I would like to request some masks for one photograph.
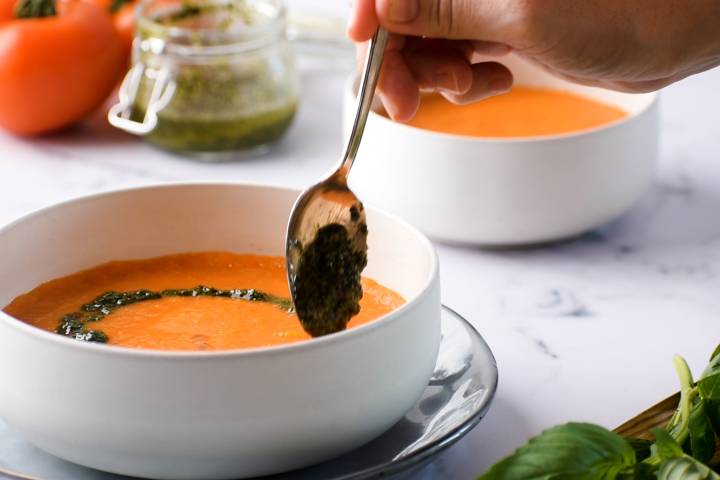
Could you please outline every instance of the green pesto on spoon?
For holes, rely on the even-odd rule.
[[[359,312],[359,301],[362,296],[360,276],[367,263],[367,225],[362,203],[348,187],[347,178],[356,156],[372,104],[389,35],[383,28],[379,28],[370,42],[363,74],[358,92],[358,103],[356,116],[345,153],[339,166],[326,178],[302,193],[293,207],[288,225],[286,240],[286,252],[288,283],[297,314],[304,329],[311,335],[316,337],[344,330],[351,317]]]

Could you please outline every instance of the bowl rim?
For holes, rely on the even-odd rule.
[[[298,351],[317,349],[332,343],[346,343],[356,337],[369,335],[374,331],[384,327],[396,318],[417,305],[433,287],[439,276],[439,261],[437,253],[431,241],[423,233],[406,221],[395,215],[372,206],[367,207],[374,213],[382,215],[412,232],[430,257],[430,271],[424,283],[416,295],[397,308],[368,323],[332,334],[287,344],[263,347],[206,351],[163,350],[143,349],[78,341],[34,326],[10,315],[0,308],[0,324],[5,324],[22,334],[53,343],[60,347],[81,349],[90,353],[163,359],[199,359],[210,360],[229,357],[254,357],[279,356]],[[292,187],[261,182],[197,181],[174,181],[113,189],[74,197],[36,209],[0,226],[0,236],[24,223],[53,210],[116,195],[146,191],[193,187],[236,187],[267,190],[275,190],[300,194],[302,190]]]
[[[547,143],[555,141],[571,140],[576,138],[589,136],[617,129],[645,115],[650,111],[658,106],[660,97],[660,91],[633,94],[624,92],[616,92],[648,98],[648,103],[634,113],[628,112],[623,118],[594,127],[586,129],[557,134],[527,136],[517,137],[485,137],[457,134],[430,130],[391,120],[372,108],[369,116],[376,121],[380,121],[384,128],[397,128],[401,130],[407,129],[416,134],[428,137],[436,136],[449,140],[458,140],[474,142],[482,144],[491,144],[495,145],[502,144],[511,145],[533,143]],[[352,73],[346,81],[344,90],[346,99],[352,99],[354,104],[356,100],[356,85],[359,79],[359,73]],[[592,87],[604,90],[610,90],[597,87]]]

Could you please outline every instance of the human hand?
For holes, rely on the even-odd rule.
[[[503,55],[512,51],[559,76],[575,82],[629,92],[640,92],[656,90],[685,77],[720,64],[720,38],[717,27],[720,23],[720,3],[715,0],[637,0],[631,2],[618,0],[355,0],[348,33],[356,43],[368,40],[380,24],[395,34],[388,48],[378,93],[390,117],[400,121],[408,121],[418,111],[420,90],[437,91],[455,104],[470,102],[507,90],[513,81],[510,72],[498,63],[478,62],[479,58]]]

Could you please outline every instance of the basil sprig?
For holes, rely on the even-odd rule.
[[[586,423],[570,423],[554,427],[545,431],[483,474],[479,480],[720,480],[720,475],[705,463],[713,458],[720,435],[720,346],[718,346],[702,376],[695,382],[685,360],[675,356],[674,363],[681,385],[681,396],[678,408],[665,428],[653,429],[654,441],[622,437],[602,427]]]

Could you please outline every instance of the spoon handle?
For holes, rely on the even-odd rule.
[[[378,81],[386,47],[389,39],[389,32],[380,26],[369,43],[364,70],[358,92],[358,103],[356,116],[342,163],[338,171],[345,176],[349,173],[356,156],[361,140],[369,113],[373,102],[374,94]]]

